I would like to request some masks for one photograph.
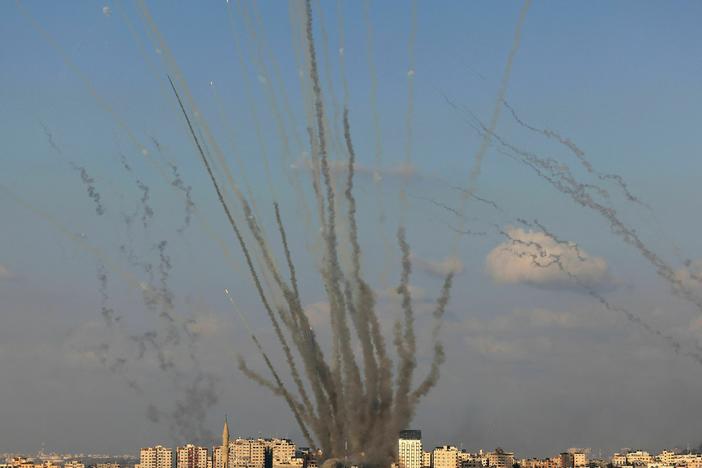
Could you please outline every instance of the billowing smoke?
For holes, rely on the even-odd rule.
[[[330,357],[326,357],[303,307],[299,291],[297,271],[279,205],[274,201],[275,218],[290,278],[284,278],[277,266],[261,226],[250,207],[252,203],[239,191],[235,192],[244,216],[241,226],[224,194],[206,147],[215,145],[207,131],[199,131],[196,126],[205,125],[201,115],[192,118],[173,79],[170,83],[198,154],[244,257],[253,283],[283,351],[287,370],[293,382],[292,388],[287,385],[254,334],[249,333],[273,380],[251,369],[242,358],[238,367],[251,379],[285,400],[306,439],[321,449],[326,459],[345,458],[355,463],[378,465],[389,464],[394,456],[397,432],[409,424],[419,401],[436,384],[445,355],[439,339],[440,324],[449,299],[454,270],[448,272],[436,303],[432,330],[433,358],[427,376],[417,385],[412,382],[417,365],[414,317],[409,279],[411,272],[411,252],[404,227],[398,230],[398,241],[402,258],[399,292],[402,298],[402,319],[398,322],[394,342],[399,360],[396,366],[397,377],[393,378],[394,368],[378,318],[373,290],[364,278],[361,263],[362,253],[358,236],[357,211],[353,188],[355,156],[348,110],[344,108],[343,121],[345,149],[348,157],[347,176],[343,193],[348,209],[344,225],[348,227],[351,250],[351,270],[346,272],[341,262],[339,237],[340,217],[328,154],[327,129],[324,100],[320,84],[312,28],[311,3],[307,2],[304,9],[304,37],[312,113],[308,123],[315,180],[313,186],[318,208],[324,247],[319,271],[329,307],[331,332]],[[276,290],[267,290],[260,279],[269,274]],[[247,242],[241,227],[246,227],[255,242],[253,246]],[[261,266],[254,265],[253,254],[257,251],[263,260]],[[269,297],[282,295],[285,304],[274,304]]]

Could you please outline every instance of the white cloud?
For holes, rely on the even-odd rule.
[[[434,276],[445,277],[448,273],[452,272],[457,275],[463,273],[464,269],[464,264],[458,257],[452,256],[444,258],[443,260],[437,261],[426,260],[413,256],[412,260],[417,267],[426,273]]]
[[[591,257],[574,243],[560,243],[544,233],[536,231],[526,231],[520,228],[509,228],[506,233],[512,238],[502,243],[489,252],[486,259],[486,270],[495,282],[507,284],[524,284],[544,288],[576,288],[611,289],[616,285],[609,272],[606,260],[600,257]]]

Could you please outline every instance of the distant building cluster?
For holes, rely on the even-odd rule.
[[[702,454],[696,453],[676,453],[671,451],[665,450],[654,456],[645,451],[638,450],[634,451],[624,451],[620,453],[615,453],[611,459],[611,465],[615,468],[633,468],[637,467],[644,468],[702,468]]]
[[[639,450],[624,450],[620,453],[616,453],[609,459],[590,459],[590,449],[572,448],[548,458],[528,458],[516,459],[514,453],[498,448],[490,452],[483,451],[471,452],[449,445],[439,446],[430,451],[424,450],[420,430],[406,430],[400,432],[398,440],[398,457],[394,468],[702,468],[702,453],[676,452],[665,450],[656,455],[651,455],[647,452]]]
[[[141,448],[139,462],[134,468],[289,468],[311,468],[316,467],[308,449],[298,449],[290,439],[270,438],[237,438],[230,441],[228,424],[225,420],[222,437],[222,444],[211,448],[189,444],[173,449],[161,446]]]
[[[72,460],[60,462],[56,460],[42,460],[31,458],[18,456],[7,459],[5,464],[0,464],[0,468],[86,468],[84,464],[76,460]]]
[[[291,440],[280,438],[240,438],[230,439],[228,425],[225,419],[221,444],[211,447],[188,444],[173,449],[159,445],[152,447],[145,447],[140,450],[138,462],[131,456],[112,457],[105,455],[45,455],[41,453],[35,457],[28,457],[4,454],[5,463],[0,463],[0,468],[318,468],[318,460],[322,454],[314,449],[297,447]],[[392,468],[702,468],[702,454],[689,451],[678,451],[664,450],[654,455],[642,450],[624,449],[607,459],[590,457],[590,449],[571,448],[559,454],[546,458],[516,458],[514,453],[498,447],[492,451],[471,452],[451,445],[441,445],[425,451],[420,430],[404,430],[399,433],[397,448],[397,458]]]

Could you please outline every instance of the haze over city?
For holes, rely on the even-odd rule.
[[[589,459],[625,456],[618,465],[698,466],[660,451],[699,447],[702,425],[695,413],[702,384],[702,252],[699,244],[702,161],[696,127],[702,119],[699,2],[481,2],[215,1],[180,3],[161,1],[0,2],[0,85],[2,100],[0,205],[0,453],[31,454],[36,452],[138,454],[142,447],[220,444],[225,414],[233,439],[277,438],[320,449],[319,461],[344,455],[360,465],[396,463],[399,431],[421,428],[424,450],[450,445],[491,466],[487,454],[502,446],[519,459],[558,457],[570,448],[590,448]],[[648,450],[652,458],[627,460],[624,448]],[[583,467],[572,457],[541,468]]]

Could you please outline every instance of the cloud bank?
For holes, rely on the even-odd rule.
[[[605,259],[590,256],[574,243],[558,242],[543,232],[526,230],[519,228],[509,228],[506,232],[510,239],[495,247],[486,257],[486,270],[495,282],[503,284],[523,284],[546,289],[579,289],[586,288],[598,290],[611,290],[616,286]]]

